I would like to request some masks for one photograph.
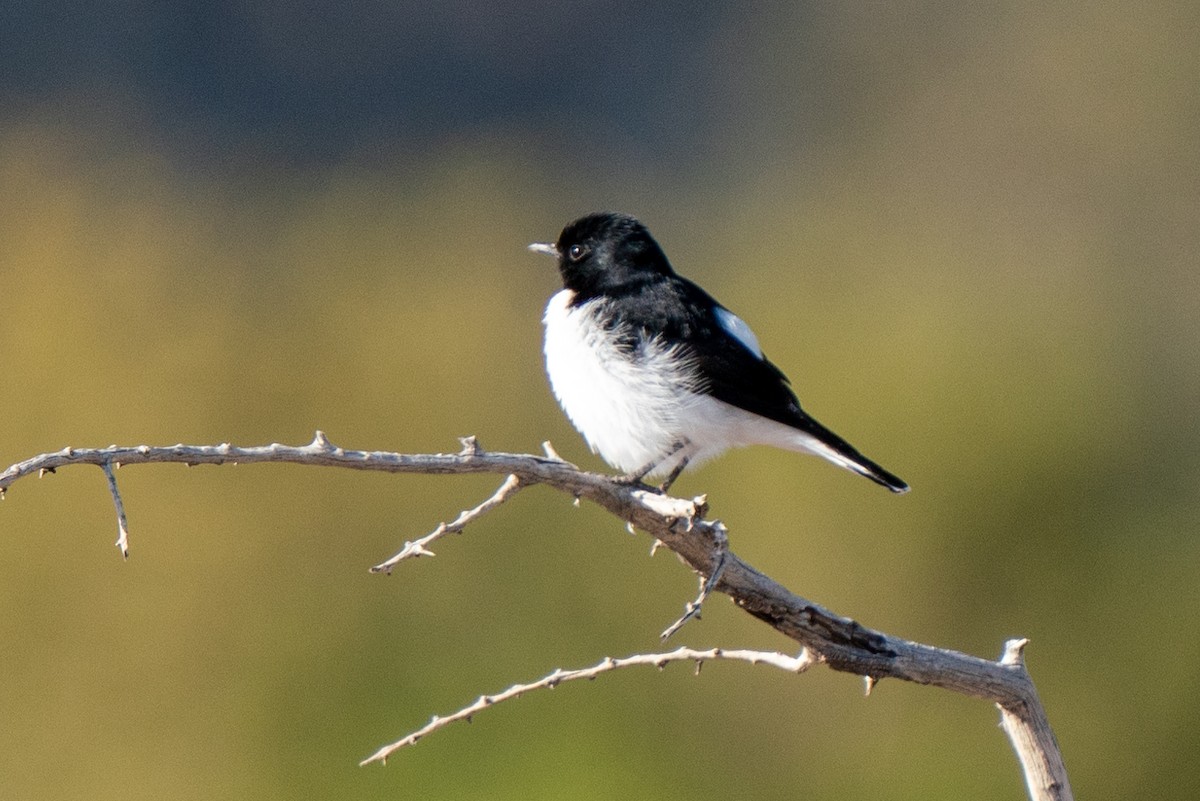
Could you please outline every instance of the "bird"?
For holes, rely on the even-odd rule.
[[[816,455],[900,494],[909,491],[908,484],[870,459],[802,409],[784,373],[768,360],[750,326],[695,283],[677,274],[660,246],[643,223],[626,214],[600,211],[567,223],[555,243],[535,242],[528,249],[555,257],[563,286],[549,300],[543,317],[545,366],[554,396],[591,449],[632,483],[666,475],[658,490],[665,493],[685,468],[697,466],[733,447],[763,445]]]

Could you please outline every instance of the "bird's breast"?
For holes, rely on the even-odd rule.
[[[680,439],[688,404],[695,398],[695,371],[690,359],[677,348],[666,346],[658,338],[614,324],[604,298],[573,306],[574,292],[564,289],[551,298],[544,315],[546,368],[554,394],[571,421],[595,451],[611,465],[629,473],[663,457]]]

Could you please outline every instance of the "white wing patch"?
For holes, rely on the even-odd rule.
[[[714,310],[719,325],[729,334],[737,340],[748,350],[761,360],[764,356],[756,336],[747,324],[740,318],[725,308],[717,306]]]

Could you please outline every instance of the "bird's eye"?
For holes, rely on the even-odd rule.
[[[584,258],[588,253],[588,249],[586,246],[579,244],[573,244],[568,250],[568,257],[573,262],[577,262]]]

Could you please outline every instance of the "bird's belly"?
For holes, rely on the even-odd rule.
[[[630,473],[663,458],[681,441],[691,384],[688,366],[678,353],[651,341],[631,350],[619,346],[611,330],[597,323],[598,308],[592,304],[570,307],[571,293],[565,289],[551,298],[544,320],[546,327],[545,351],[547,372],[554,394],[574,426],[584,436],[592,450],[617,469]]]

